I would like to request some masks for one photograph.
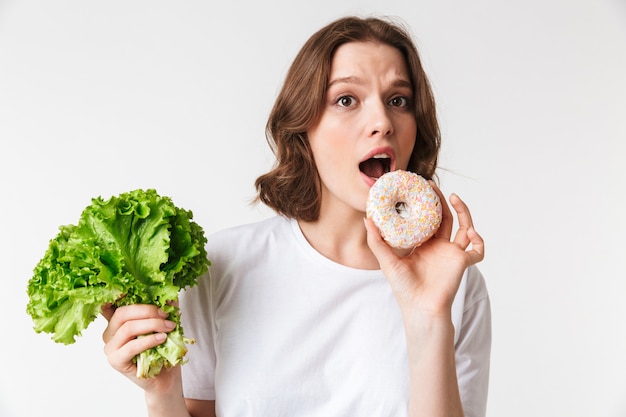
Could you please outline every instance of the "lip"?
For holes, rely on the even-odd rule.
[[[387,147],[379,147],[371,149],[359,162],[359,164],[379,154],[387,154],[390,158],[390,171],[395,171],[396,167],[396,158],[394,149],[386,146]],[[359,171],[366,184],[370,187],[374,184],[376,180]]]

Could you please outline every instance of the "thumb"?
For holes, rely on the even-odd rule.
[[[108,303],[101,306],[101,311],[102,315],[106,318],[107,321],[110,321],[115,311],[115,307],[110,303]]]
[[[368,245],[375,256],[377,258],[382,269],[387,265],[391,263],[397,258],[396,255],[388,244],[384,240],[379,230],[371,219],[367,218],[363,218],[367,233],[367,241]]]

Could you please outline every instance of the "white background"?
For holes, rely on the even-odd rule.
[[[492,298],[494,332],[489,416],[626,417],[626,226],[624,210],[626,181],[626,4],[623,0],[433,1],[249,1],[245,2],[181,1],[0,0],[0,275],[3,299],[0,338],[0,416],[146,416],[141,391],[107,365],[100,340],[105,320],[99,317],[73,346],[56,345],[46,334],[35,334],[25,310],[27,280],[60,224],[74,223],[91,198],[152,186],[192,212],[207,232],[266,217],[266,208],[250,206],[255,178],[269,168],[273,160],[264,139],[264,123],[287,68],[302,43],[317,29],[342,14],[386,14],[400,17],[413,29],[436,94],[443,134],[440,179],[445,193],[457,192],[467,200],[489,251],[481,266]]]

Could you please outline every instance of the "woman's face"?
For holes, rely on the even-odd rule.
[[[341,45],[336,51],[331,66],[327,93],[319,121],[307,133],[322,183],[322,216],[329,212],[334,213],[346,209],[364,212],[369,189],[376,179],[386,172],[398,169],[406,169],[415,143],[416,133],[416,123],[413,111],[413,88],[404,58],[399,50],[388,45],[369,42],[352,42]]]

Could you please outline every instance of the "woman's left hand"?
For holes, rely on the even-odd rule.
[[[365,219],[369,247],[377,258],[381,268],[388,280],[400,305],[401,311],[405,314],[410,312],[415,313],[417,308],[420,313],[436,316],[450,315],[451,306],[466,268],[481,261],[484,257],[484,241],[475,230],[469,210],[465,203],[455,194],[451,195],[450,202],[458,217],[459,227],[452,239],[452,233],[454,220],[450,209],[438,187],[431,180],[431,184],[441,200],[442,208],[442,223],[434,236],[407,255],[403,256],[386,244],[377,228],[370,219]]]

